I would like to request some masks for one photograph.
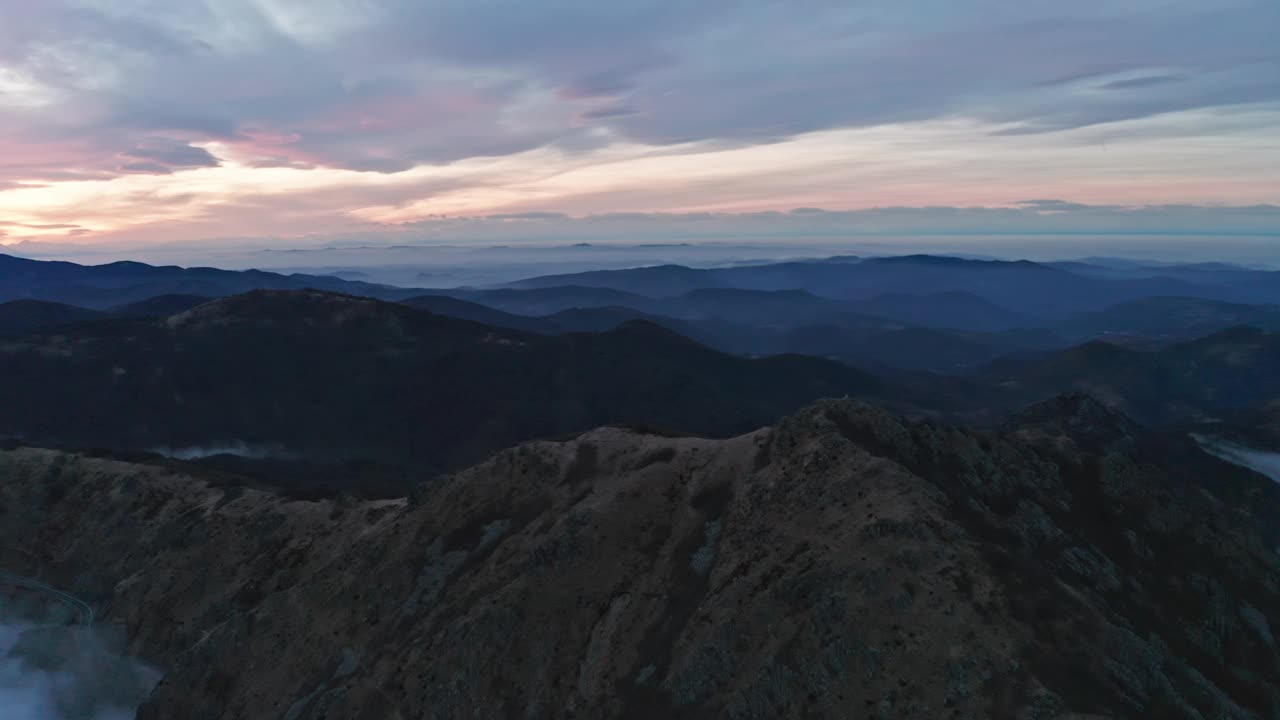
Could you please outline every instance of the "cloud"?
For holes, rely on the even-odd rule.
[[[623,117],[639,112],[633,108],[625,106],[606,106],[581,112],[580,117],[587,120],[598,120]]]
[[[1178,235],[1255,236],[1272,245],[1280,234],[1280,205],[1230,206],[1182,204],[1154,205],[1095,205],[1057,200],[1036,200],[1003,207],[957,206],[889,206],[853,210],[806,208],[801,212],[626,212],[577,215],[548,212],[514,213],[472,217],[438,217],[405,224],[294,238],[270,237],[244,237],[215,244],[194,240],[185,246],[192,249],[216,245],[243,248],[318,248],[349,244],[356,237],[362,246],[422,245],[557,244],[572,242],[665,242],[674,241],[715,242],[769,239],[777,241],[905,236],[937,236],[963,245],[966,237],[978,235],[1041,236],[1066,235],[1145,235],[1165,239]],[[55,248],[58,255],[73,255],[77,246],[31,245],[27,246]],[[169,249],[182,248],[182,243],[171,243]]]
[[[8,603],[0,608],[0,705],[6,718],[17,720],[125,720],[132,717],[161,676],[157,671],[123,654],[124,637],[99,624],[92,624],[92,612],[87,605],[27,578],[0,572],[0,581],[10,588],[21,588],[24,602]],[[83,613],[76,624],[68,624],[67,610]]]
[[[1181,75],[1153,75],[1108,82],[1100,86],[1102,89],[1113,90],[1138,89],[1174,83],[1188,82],[1188,77]]]
[[[1081,210],[1089,210],[1098,209],[1097,207],[1079,203],[1075,203],[1057,199],[1035,199],[1017,202],[1018,206],[1042,212],[1063,212]]]
[[[8,8],[0,34],[0,214],[29,226],[16,237],[54,237],[57,224],[106,242],[127,238],[293,237],[324,232],[369,232],[439,214],[510,215],[565,210],[575,215],[909,205],[1010,205],[1031,193],[1089,204],[1273,202],[1280,198],[1273,138],[1280,125],[1280,66],[1271,29],[1280,25],[1280,5],[1262,0],[1224,0],[1208,5],[1164,0],[1084,0],[1080,2],[850,3],[834,0],[743,0],[578,2],[503,0],[218,0],[159,4],[135,0],[51,0]]]
[[[0,220],[0,227],[10,226],[11,227],[22,227],[36,229],[60,229],[74,227],[74,225],[64,224],[38,224],[22,223]]]
[[[660,145],[696,141],[759,144],[814,131],[959,116],[1024,126],[1023,132],[1046,131],[1196,108],[1280,100],[1271,28],[1280,25],[1280,6],[1259,0],[1224,0],[1211,8],[1153,0],[1086,0],[1072,5],[975,1],[962,8],[936,3],[862,6],[831,0],[805,0],[802,12],[792,5],[761,0],[682,3],[648,0],[590,3],[452,0],[341,2],[337,0],[228,0],[156,5],[135,0],[51,0],[14,9],[0,36],[0,136],[33,147],[76,141],[74,150],[0,172],[0,177],[45,178],[49,172],[157,172],[212,164],[192,143],[222,142],[262,167],[290,164],[395,173],[418,165],[516,153],[544,146],[593,147],[592,132],[602,126],[616,139]],[[151,155],[122,166],[113,159],[138,151],[141,142],[189,153],[184,164]],[[1078,82],[1092,82],[1097,93],[1080,92]],[[1120,89],[1159,92],[1154,95],[1108,92]]]
[[[223,161],[218,166],[183,169],[170,175],[138,173],[105,180],[64,181],[0,192],[0,217],[28,227],[15,228],[8,239],[53,239],[63,234],[52,225],[75,225],[83,239],[101,244],[254,238],[274,247],[302,237],[340,233],[375,236],[386,230],[445,216],[503,216],[527,228],[549,226],[547,213],[625,218],[630,214],[675,213],[689,220],[693,213],[731,214],[811,208],[842,210],[903,206],[1006,207],[1037,199],[1039,213],[1079,211],[1071,206],[1242,205],[1280,202],[1280,147],[1269,141],[1280,118],[1277,108],[1200,110],[1039,135],[997,136],[986,123],[936,121],[810,133],[768,144],[741,144],[710,141],[662,147],[624,142],[574,150],[546,147],[506,156],[474,158],[392,172],[360,171],[301,165],[258,166],[229,144],[213,142],[201,146]]]
[[[132,162],[121,165],[117,168],[120,172],[127,173],[156,174],[168,174],[172,172],[172,168],[160,163],[150,162]]]
[[[566,214],[555,212],[523,212],[521,213],[504,213],[485,216],[485,219],[492,220],[557,220],[569,218]]]
[[[203,167],[216,167],[220,165],[220,161],[206,149],[167,138],[147,139],[135,147],[121,152],[121,157],[135,161],[122,165],[122,170],[129,172],[140,172],[149,171],[167,174],[181,169]]]
[[[24,624],[0,624],[0,705],[11,720],[127,720],[135,715],[138,705],[158,679],[158,673],[117,654],[113,644],[107,646],[93,631],[62,628],[39,628]],[[75,642],[67,642],[68,633],[76,633]]]

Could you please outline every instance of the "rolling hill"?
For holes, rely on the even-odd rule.
[[[368,457],[435,468],[452,467],[514,442],[612,423],[641,423],[712,434],[743,433],[819,397],[875,392],[881,383],[864,373],[835,362],[795,356],[752,360],[723,354],[650,323],[631,321],[610,332],[544,336],[483,325],[374,300],[314,291],[257,291],[207,303],[163,320],[139,320],[86,324],[73,333],[28,336],[0,343],[0,433],[40,442],[144,449],[244,445],[337,460]]]
[[[1183,297],[1152,297],[1134,300],[1094,312],[1081,315],[1054,326],[1054,330],[1064,336],[1081,340],[1113,334],[1132,335],[1161,340],[1185,340],[1214,333],[1235,326],[1246,325],[1268,330],[1280,330],[1280,305],[1252,305]]]
[[[61,303],[35,300],[15,300],[0,303],[0,337],[25,334],[29,332],[54,329],[100,318],[101,314],[87,309]]]
[[[998,401],[1008,404],[1023,404],[1069,390],[1087,393],[1144,422],[1156,424],[1199,421],[1280,397],[1280,333],[1239,326],[1198,339],[1148,351],[1133,350],[1097,340],[1062,351],[1011,357],[996,361],[975,376],[984,383],[1009,397]]]
[[[400,301],[404,305],[442,315],[471,321],[497,327],[519,330],[527,332],[546,333],[560,332],[561,328],[556,324],[539,318],[505,312],[479,303],[467,301],[447,295],[420,295]]]

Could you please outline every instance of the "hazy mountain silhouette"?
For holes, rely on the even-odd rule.
[[[1080,262],[1056,262],[1047,264],[1079,274],[1109,279],[1168,278],[1186,282],[1194,286],[1227,288],[1229,293],[1224,297],[1237,302],[1268,304],[1280,303],[1280,271],[1253,269],[1222,263],[1156,264],[1111,258],[1096,258]]]
[[[472,321],[498,327],[541,333],[561,332],[561,328],[557,324],[539,318],[505,312],[492,307],[446,295],[420,295],[401,301],[404,305],[438,314]]]
[[[639,308],[650,302],[650,298],[614,289],[568,285],[531,289],[494,289],[490,290],[460,289],[445,291],[441,293],[509,312],[533,316],[546,315],[568,309],[623,306]]]
[[[975,260],[923,255],[915,255],[836,263],[803,262],[698,270],[677,266],[667,266],[537,277],[511,284],[516,288],[543,288],[571,285],[614,289],[652,297],[669,297],[704,288],[729,288],[759,290],[805,290],[816,295],[839,300],[870,300],[886,294],[932,295],[939,293],[962,292],[1002,308],[1038,319],[1061,318],[1072,313],[1100,309],[1119,302],[1149,296],[1182,296],[1229,300],[1262,295],[1280,301],[1280,283],[1274,283],[1274,274],[1263,273],[1256,277],[1238,272],[1193,274],[1191,279],[1160,274],[1116,277],[1099,277],[1026,261]]]
[[[558,286],[545,288],[468,291],[466,296],[478,303],[489,303],[523,315],[539,315],[535,321],[501,316],[489,317],[469,306],[450,307],[437,301],[434,310],[446,314],[545,333],[578,330],[609,330],[628,319],[646,319],[727,352],[750,355],[797,353],[830,357],[858,366],[883,370],[926,370],[953,372],[969,369],[1011,352],[1055,348],[1068,344],[1050,331],[963,332],[935,327],[924,327],[865,312],[861,303],[822,298],[802,290],[765,291],[728,288],[705,288],[666,298],[654,298],[610,289]],[[939,325],[1001,325],[980,319],[1012,316],[976,298],[957,298],[946,295],[917,298],[882,296],[871,309],[888,313],[923,315],[930,304],[939,308]],[[544,316],[545,310],[563,306],[572,306]],[[954,312],[942,309],[954,304]]]
[[[136,262],[120,262],[91,266],[59,261],[39,261],[0,254],[0,301],[23,298],[49,300],[94,309],[107,309],[163,295],[181,295],[211,297],[225,296],[257,289],[296,289],[313,288],[387,299],[401,299],[420,294],[424,291],[346,280],[331,276],[294,274],[290,275],[255,270],[233,271],[211,268],[183,268],[175,266],[154,266]]]
[[[1188,339],[1210,334],[1233,326],[1244,325],[1273,330],[1280,329],[1280,305],[1249,305],[1183,297],[1151,297],[1131,301],[1075,317],[1054,326],[1054,330],[1067,337],[1084,339],[1111,334],[1134,335],[1158,339]]]
[[[1016,312],[998,306],[970,292],[953,291],[920,295],[900,293],[890,293],[853,304],[860,313],[888,318],[916,326],[982,332],[997,332],[1030,325],[1030,319]]]
[[[579,308],[566,309],[540,319],[555,324],[559,332],[603,332],[612,330],[628,322],[640,320],[651,323],[692,338],[701,340],[712,335],[709,329],[713,324],[696,325],[674,318],[648,313],[628,307],[609,306],[605,307]]]

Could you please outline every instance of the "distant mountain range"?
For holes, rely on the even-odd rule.
[[[675,297],[655,298],[613,289],[563,286],[535,289],[466,290],[450,294],[484,306],[502,309],[507,317],[490,319],[495,324],[543,332],[606,329],[628,318],[642,317],[729,352],[759,355],[791,352],[824,356],[879,370],[973,371],[1005,354],[1059,349],[1095,338],[1138,347],[1156,346],[1193,338],[1242,324],[1265,329],[1280,329],[1280,306],[1239,304],[1193,297],[1146,297],[1059,320],[1037,321],[962,291],[924,295],[888,294],[864,301],[839,301],[798,290],[773,291],[714,288],[694,290]],[[568,312],[593,319],[585,325],[546,323],[548,314]],[[451,312],[437,300],[438,312]],[[480,318],[472,311],[458,316]]]
[[[18,299],[46,300],[93,309],[104,310],[164,295],[219,297],[260,289],[320,289],[386,299],[403,299],[423,292],[320,275],[287,275],[256,270],[232,271],[213,268],[184,268],[173,266],[155,266],[134,262],[117,262],[104,265],[89,266],[66,262],[33,260],[0,254],[0,302]]]
[[[964,291],[1003,308],[1015,308],[1021,314],[1040,319],[1052,319],[1142,297],[1180,296],[1253,303],[1280,303],[1280,272],[1224,271],[1193,273],[1171,271],[1148,275],[1100,276],[1024,261],[986,261],[930,256],[902,256],[841,263],[802,262],[718,269],[696,270],[679,266],[666,266],[539,277],[513,283],[512,287],[541,288],[571,285],[606,288],[655,297],[669,297],[707,287],[764,290],[806,289],[816,295],[843,300],[868,300],[888,293],[921,295]]]
[[[91,309],[129,313],[123,306],[147,300],[137,311],[154,312],[181,307],[184,298],[222,297],[256,289],[317,289],[389,300],[446,295],[517,315],[540,316],[576,309],[623,306],[652,316],[691,321],[722,321],[741,326],[794,330],[818,325],[869,330],[892,330],[901,326],[975,333],[999,333],[1011,330],[1046,329],[1061,334],[1065,343],[1108,333],[1129,332],[1181,339],[1242,323],[1271,327],[1275,320],[1276,307],[1252,308],[1248,306],[1280,304],[1280,273],[1249,270],[1216,264],[1150,267],[1138,264],[1050,263],[987,261],[922,255],[863,259],[851,257],[706,269],[672,265],[538,277],[512,283],[505,289],[426,290],[379,285],[331,276],[151,266],[127,261],[98,266],[39,261],[0,255],[0,300],[38,299]],[[159,306],[159,295],[179,305]],[[453,313],[475,312],[455,305]]]
[[[1125,302],[1100,311],[1083,314],[1053,326],[1054,331],[1069,339],[1080,340],[1099,337],[1129,335],[1158,340],[1187,339],[1210,334],[1229,327],[1244,325],[1270,330],[1280,330],[1280,305],[1252,305],[1224,302],[1188,297],[1150,297]]]
[[[510,289],[450,291],[449,297],[474,303],[471,307],[442,301],[440,296],[425,296],[404,301],[415,306],[507,327],[550,333],[606,330],[630,319],[645,319],[730,353],[753,355],[793,353],[823,356],[871,368],[950,371],[975,366],[1009,352],[1062,346],[1066,343],[1048,332],[986,334],[915,326],[889,317],[861,313],[854,304],[818,297],[801,290],[769,291],[726,289],[700,289],[672,298],[654,298],[607,289],[568,286],[523,290]],[[934,348],[934,352],[919,353],[921,343]],[[483,312],[479,307],[501,309],[503,313]]]
[[[1059,318],[1036,313],[1030,303],[1003,305],[990,298],[1040,279],[1040,293],[1076,299],[1089,292],[1115,297],[1173,283],[1226,295],[1236,291],[1218,278],[1251,271],[1219,267],[1145,269],[1202,278],[1094,277],[1036,264],[910,256],[901,258],[798,262],[709,270],[667,266],[530,280],[513,287],[425,292],[314,276],[153,267],[132,262],[92,267],[0,257],[0,296],[136,298],[94,309],[28,298],[0,304],[2,346],[0,396],[11,408],[4,430],[60,442],[148,447],[237,441],[333,449],[335,455],[376,453],[449,465],[517,440],[610,422],[647,422],[714,434],[741,430],[826,394],[866,394],[912,412],[992,423],[1015,408],[1065,390],[1087,391],[1147,423],[1187,422],[1219,416],[1279,395],[1274,329],[1280,327],[1280,307],[1189,296],[1146,296]],[[414,393],[442,399],[457,422],[412,431],[414,412],[435,416]],[[226,293],[255,284],[335,286],[358,294],[317,291]],[[908,277],[938,279],[926,292],[895,291],[855,298]],[[60,428],[58,420],[91,397],[102,417]],[[130,403],[155,403],[130,423],[108,418],[129,416]],[[306,420],[288,432],[277,425],[298,413]],[[197,387],[202,383],[228,389],[206,398]],[[361,411],[376,420],[350,434]],[[358,299],[372,294],[402,302],[398,305]],[[53,387],[38,403],[34,386]],[[223,318],[193,325],[179,318]],[[193,397],[209,404],[187,413]],[[811,282],[817,289],[773,286]],[[1135,266],[1113,271],[1140,275]],[[678,388],[701,389],[688,398]]]

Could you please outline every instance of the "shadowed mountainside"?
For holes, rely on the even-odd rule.
[[[110,308],[109,312],[117,317],[138,318],[146,318],[165,317],[189,310],[214,299],[209,296],[177,294],[163,294]]]
[[[324,717],[767,718],[1261,718],[1280,713],[1280,659],[1269,618],[1280,617],[1280,564],[1248,507],[1275,502],[1275,484],[1204,455],[1211,476],[1181,469],[1146,450],[1134,424],[1076,396],[1033,408],[996,434],[908,422],[856,402],[822,402],[771,428],[727,440],[660,437],[614,428],[510,449],[470,469],[421,485],[411,501],[289,501],[257,490],[219,487],[174,471],[30,448],[0,452],[0,541],[7,561],[74,592],[127,632],[133,651],[167,673],[138,716],[144,720],[178,717],[314,720]],[[1247,506],[1232,492],[1254,492]]]
[[[1190,339],[1211,334],[1235,326],[1245,325],[1267,330],[1280,330],[1280,305],[1253,305],[1219,302],[1197,298],[1171,297],[1152,297],[1127,302],[1096,312],[1084,314],[1054,327],[1057,332],[1065,337],[1084,340],[1110,334],[1125,334],[1157,339]]]
[[[881,380],[839,362],[789,355],[750,359],[718,352],[670,329],[739,353],[798,350],[885,370],[902,370],[926,356],[932,363],[978,363],[990,349],[964,334],[908,328],[871,334],[834,326],[753,336],[755,344],[744,348],[736,326],[665,319],[666,328],[636,319],[626,309],[594,308],[537,319],[557,332],[537,334],[490,326],[385,302],[315,291],[260,291],[209,302],[163,319],[108,317],[0,341],[0,433],[44,444],[188,452],[186,448],[252,447],[283,460],[295,456],[332,464],[363,460],[438,469],[455,467],[512,443],[612,423],[639,423],[723,436],[757,427],[818,398],[848,395],[871,397],[913,413],[993,424],[1018,407],[1067,391],[1085,391],[1149,424],[1200,422],[1280,396],[1280,341],[1277,334],[1241,328],[1146,353],[1098,342],[1055,353],[1010,356],[967,378],[897,373]]]
[[[25,336],[0,342],[0,432],[43,443],[130,448],[249,445],[271,447],[324,460],[368,457],[441,469],[477,459],[510,443],[613,423],[643,423],[721,435],[747,431],[822,397],[874,392],[881,384],[867,374],[835,362],[795,356],[754,360],[726,355],[646,322],[630,322],[608,333],[544,336],[492,327],[374,300],[312,291],[258,291],[210,302],[162,320],[117,320],[78,326],[75,332]]]
[[[994,363],[977,376],[978,381],[1024,402],[1040,399],[1059,392],[1074,391],[1086,392],[1142,421],[1155,424],[1196,421],[1220,416],[1225,411],[1240,409],[1280,396],[1280,333],[1241,327],[1152,351],[1141,351],[1097,341],[1059,352],[1007,358]]]
[[[14,300],[0,304],[0,337],[21,335],[30,332],[64,327],[101,318],[101,314],[91,310],[60,303],[35,300]]]

